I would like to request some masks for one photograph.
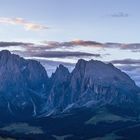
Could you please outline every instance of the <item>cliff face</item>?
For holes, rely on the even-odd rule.
[[[112,96],[116,96],[125,93],[126,97],[128,95],[129,97],[129,93],[133,92],[134,93],[138,92],[139,89],[138,88],[135,84],[133,80],[131,80],[129,76],[122,72],[111,64],[106,64],[102,62],[98,61],[92,61],[94,60],[89,61],[79,60],[72,74],[71,85],[73,93],[74,96],[79,90],[78,98],[82,96],[88,96],[88,92],[89,93],[93,94],[96,101],[97,100],[103,99],[107,100],[109,99],[111,103],[113,100]],[[79,89],[78,90],[78,91],[75,90]],[[75,99],[74,97],[73,101]]]
[[[70,108],[76,107],[87,106],[89,107],[95,105],[105,105],[109,104],[118,106],[125,105],[129,106],[133,105],[138,102],[138,94],[136,94],[140,91],[139,89],[135,84],[134,82],[129,76],[122,72],[111,64],[106,64],[102,62],[98,61],[90,60],[92,61],[79,60],[71,74],[67,72],[66,76],[64,76],[66,72],[62,72],[58,74],[58,68],[56,71],[54,75],[52,77],[57,79],[57,85],[54,81],[52,89],[53,93],[52,94],[50,93],[51,97],[51,101],[54,103],[52,108],[55,109],[59,107],[62,110],[70,106],[72,107]],[[57,74],[63,79],[59,80],[58,80],[55,75],[56,74],[57,76]],[[56,102],[60,102],[61,100],[63,101],[59,104],[55,104]],[[66,81],[64,77],[68,77]],[[58,85],[58,83],[60,84],[61,83],[63,85]],[[66,87],[63,86],[66,85]]]
[[[44,68],[39,62],[32,60],[26,60],[16,55],[12,54],[8,51],[1,51],[0,54],[0,101],[1,99],[0,106],[0,111],[4,112],[2,111],[9,110],[6,112],[9,112],[14,115],[24,115],[21,113],[25,113],[28,116],[32,115],[36,115],[38,111],[36,110],[39,108],[43,101],[42,97],[47,93],[47,87],[48,77],[46,72]]]
[[[60,110],[65,108],[70,102],[69,103],[70,95],[69,87],[70,79],[70,74],[67,68],[66,68],[62,65],[61,65],[56,69],[55,73],[53,73],[50,79],[50,83],[51,82],[49,95],[46,103],[46,107],[44,109],[48,111],[57,110],[55,109],[60,109]]]
[[[34,117],[42,115],[46,115],[55,113],[59,113],[72,108],[77,107],[81,107],[85,106],[87,107],[107,105],[127,106],[131,106],[139,104],[139,98],[138,94],[140,90],[135,84],[133,80],[127,75],[116,68],[111,64],[106,64],[102,62],[98,61],[90,60],[92,61],[79,60],[74,69],[71,73],[62,65],[59,66],[49,79],[43,66],[39,62],[32,60],[26,60],[16,55],[12,54],[8,51],[1,51],[0,54],[0,114],[8,114],[25,118],[29,116]]]

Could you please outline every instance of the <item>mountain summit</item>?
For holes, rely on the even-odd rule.
[[[87,61],[80,59],[77,63],[73,71],[70,73],[67,68],[62,65],[59,66],[49,79],[46,70],[40,63],[34,60],[26,60],[18,56],[19,55],[12,54],[8,51],[5,50],[0,52],[0,113],[3,114],[3,117],[10,115],[22,118],[44,116],[52,114],[64,112],[74,108],[84,107],[88,107],[110,105],[125,107],[139,106],[139,95],[140,89],[136,85],[134,81],[126,74],[115,67],[111,64],[106,64],[100,61],[93,60]]]
[[[11,113],[9,114],[16,115],[16,116],[25,114],[25,116],[29,116],[36,115],[41,105],[41,102],[39,106],[39,101],[43,102],[43,97],[42,99],[43,94],[46,94],[48,78],[47,74],[44,68],[39,62],[32,60],[26,60],[18,56],[19,55],[12,54],[8,51],[5,50],[0,52],[0,114]]]
[[[53,93],[50,92],[48,107],[50,103],[54,103],[52,108],[56,110],[58,107],[62,110],[71,107],[91,106],[96,105],[100,106],[109,104],[112,105],[122,106],[126,105],[127,107],[135,104],[140,101],[138,101],[138,94],[140,90],[136,85],[134,81],[126,74],[112,65],[113,64],[106,64],[100,61],[93,60],[87,61],[80,59],[77,63],[72,73],[67,73],[66,78],[67,76],[67,80],[61,80],[56,82],[60,84],[57,84],[53,83],[53,86],[51,90]],[[65,76],[62,73],[62,76],[58,75],[61,77]],[[57,74],[57,69],[56,72]],[[55,102],[50,102],[53,101]]]

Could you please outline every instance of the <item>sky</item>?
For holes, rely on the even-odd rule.
[[[140,7],[139,9],[140,1],[138,0],[26,0],[22,1],[16,0],[0,0],[0,50],[7,49],[14,53],[18,54],[26,58],[30,58],[39,60],[46,68],[49,74],[50,73],[55,70],[56,66],[61,63],[67,66],[71,70],[74,66],[78,59],[82,58],[88,60],[93,59],[100,60],[106,62],[112,62],[116,66],[127,73],[136,81],[137,85],[140,85],[140,33],[139,29],[140,21]]]
[[[101,42],[116,42],[133,43],[140,42],[140,37],[139,39],[140,34],[139,30],[140,20],[140,7],[139,9],[140,1],[138,0],[26,0],[22,1],[16,0],[0,0],[0,17],[7,18],[23,18],[24,20],[49,27],[49,29],[43,29],[39,32],[37,32],[26,30],[20,25],[16,26],[7,24],[1,24],[0,30],[1,34],[1,40],[7,40],[7,39],[16,41],[36,41],[34,42],[45,40],[65,41],[69,40],[78,39],[91,40],[95,40]]]

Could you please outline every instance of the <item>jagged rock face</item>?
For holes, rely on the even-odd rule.
[[[69,87],[70,79],[70,73],[68,69],[62,65],[59,65],[56,70],[55,73],[53,73],[50,79],[51,83],[50,93],[49,94],[46,106],[45,107],[45,111],[48,110],[46,111],[51,111],[55,109],[61,110],[62,111],[69,103],[70,105],[70,98],[71,96]]]
[[[20,117],[23,116],[23,118],[28,117],[36,117],[50,114],[55,112],[59,113],[68,109],[75,107],[79,107],[86,106],[90,107],[110,104],[117,105],[123,105],[127,106],[131,105],[139,106],[139,102],[140,100],[138,94],[140,90],[135,84],[133,80],[131,80],[129,76],[122,72],[111,64],[106,64],[102,62],[98,61],[90,60],[92,61],[79,60],[71,74],[63,65],[59,66],[49,79],[43,66],[39,62],[32,60],[26,60],[16,55],[12,54],[8,51],[1,51],[0,54],[0,114],[8,114]]]
[[[44,95],[44,93],[46,94],[48,78],[47,74],[44,68],[39,62],[32,60],[26,60],[16,55],[12,54],[8,51],[1,51],[0,54],[0,101],[1,99],[0,106],[2,111],[4,109],[9,111],[12,115],[18,114],[22,115],[27,113],[27,116],[34,115],[38,112],[37,109],[43,100],[41,99]]]
[[[80,104],[85,104],[89,101],[94,101],[95,103],[100,102],[104,103],[103,104],[107,103],[107,104],[111,103],[113,104],[126,102],[130,102],[135,99],[135,95],[139,90],[139,88],[135,85],[134,81],[130,79],[130,77],[116,68],[111,64],[106,64],[102,62],[98,61],[96,61],[90,60],[92,61],[79,60],[75,68],[72,73],[70,86],[72,90],[72,96],[73,94],[72,100],[77,102]]]
[[[54,108],[55,112],[57,108],[62,108],[59,110],[62,110],[68,107],[69,108],[70,103],[72,106],[70,107],[76,106],[80,107],[78,106],[103,105],[109,104],[118,105],[130,105],[134,104],[138,102],[137,97],[138,97],[137,93],[140,91],[139,89],[135,84],[133,80],[131,80],[129,76],[122,72],[111,64],[106,64],[102,62],[98,61],[90,60],[92,61],[79,60],[75,67],[75,69],[70,74],[67,69],[67,68],[60,66],[52,76],[52,86],[49,98],[48,105],[48,110],[50,109],[49,106],[51,104],[51,112]]]

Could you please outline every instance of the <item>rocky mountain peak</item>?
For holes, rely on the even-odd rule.
[[[72,71],[77,71],[82,73],[80,74],[83,74],[86,66],[87,61],[82,59],[79,59],[81,60],[77,60],[79,61],[77,62],[74,70]]]
[[[67,81],[70,76],[70,72],[69,72],[68,68],[64,67],[61,63],[57,68],[55,72],[54,74],[53,72],[51,79],[54,81],[56,81],[60,83],[62,82],[62,83]]]
[[[22,115],[21,111],[22,112],[29,114],[36,114],[35,108],[39,108],[34,106],[36,105],[34,104],[38,104],[44,93],[47,94],[47,87],[48,77],[44,67],[38,62],[34,60],[26,60],[18,56],[19,55],[12,54],[8,51],[5,50],[0,52],[0,101],[1,99],[0,107],[0,111],[2,111],[2,106],[5,105],[3,109],[9,110],[13,114],[17,114],[17,113]],[[34,103],[37,101],[38,99],[38,103]]]
[[[78,78],[78,73],[79,73],[81,77],[80,78],[84,79],[88,79],[88,78],[94,81],[95,82],[100,83],[100,81],[102,85],[106,83],[108,85],[113,85],[113,84],[117,86],[117,84],[119,84],[118,86],[120,86],[119,82],[120,83],[124,85],[128,84],[128,88],[129,86],[130,85],[136,87],[135,82],[126,74],[112,65],[111,63],[107,64],[100,61],[94,60],[87,61],[83,60],[79,60],[78,63],[77,63],[75,68],[72,73],[74,76],[76,78],[75,76],[77,75]]]
[[[10,51],[6,50],[2,50],[1,52],[0,50],[0,55],[5,55],[6,56],[11,55]]]
[[[36,116],[45,114],[49,114],[53,112],[61,112],[67,108],[80,107],[93,105],[96,106],[104,105],[108,104],[119,105],[125,104],[126,106],[133,105],[139,102],[138,94],[140,90],[135,84],[135,83],[129,76],[118,69],[111,64],[106,64],[100,61],[94,60],[87,61],[80,59],[77,63],[73,71],[70,73],[68,69],[62,65],[59,65],[55,71],[50,78],[49,78],[45,69],[40,63],[34,60],[26,60],[18,56],[19,55],[12,54],[8,51],[1,51],[0,54],[0,114],[3,114],[3,110],[7,110],[7,112],[13,115],[21,115],[25,114],[25,116]]]
[[[57,73],[62,74],[66,74],[64,73],[69,74],[71,73],[69,71],[68,68],[65,67],[61,64],[57,67],[56,72]]]
[[[76,66],[71,75],[71,79],[70,84],[72,95],[72,99],[73,103],[78,101],[78,103],[83,104],[87,103],[88,101],[101,102],[105,104],[108,103],[116,103],[116,99],[118,104],[123,101],[124,101],[124,97],[130,100],[131,100],[132,96],[139,92],[140,90],[136,85],[134,81],[126,74],[112,65],[113,64],[106,64],[100,61],[94,60],[87,61],[83,60],[79,60]]]
[[[83,59],[79,59],[77,63],[76,62],[76,67],[80,67],[85,66],[85,65],[87,61]]]

